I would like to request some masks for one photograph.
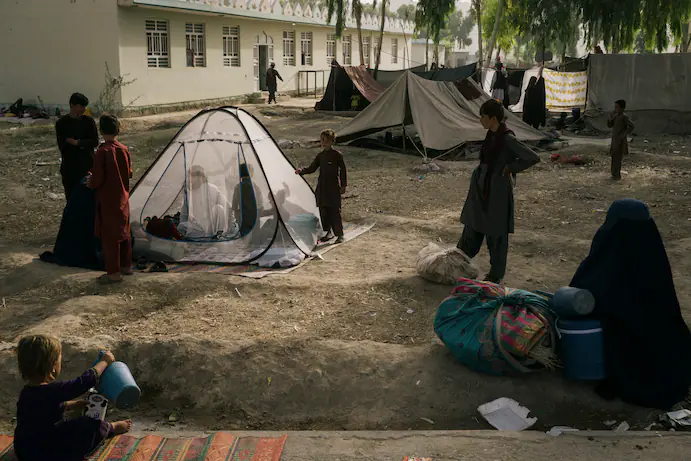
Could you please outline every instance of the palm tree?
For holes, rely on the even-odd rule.
[[[476,16],[476,22],[478,29],[478,73],[479,81],[482,82],[483,76],[482,70],[483,68],[482,63],[483,65],[482,27],[482,0],[472,0],[472,8]]]
[[[361,0],[352,0],[352,11],[355,18],[358,37],[358,45],[360,60],[360,65],[364,67],[364,60],[363,45],[361,24],[362,22],[363,8]]]
[[[328,9],[327,18],[327,23],[330,23],[334,15],[336,15],[335,34],[337,38],[340,38],[345,27],[347,6],[347,0],[326,0],[326,4]]]

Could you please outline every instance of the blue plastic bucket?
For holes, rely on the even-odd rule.
[[[121,362],[114,362],[108,366],[100,378],[97,389],[99,393],[105,397],[119,409],[125,409],[130,408],[138,404],[141,394],[141,390],[137,385],[127,365]],[[100,353],[97,362],[101,359],[103,353]]]
[[[606,376],[604,351],[603,332],[600,321],[591,319],[572,320],[560,319],[557,322],[557,327],[561,336],[559,343],[559,351],[564,368],[564,375],[570,380],[589,381],[603,380]]]
[[[578,318],[591,314],[595,306],[595,300],[593,296],[588,290],[569,287],[562,287],[554,294],[550,301],[551,307],[560,318]]]

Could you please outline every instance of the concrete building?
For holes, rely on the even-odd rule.
[[[265,72],[271,61],[285,80],[279,83],[279,91],[297,91],[299,79],[303,90],[308,78],[312,90],[316,71],[318,86],[328,79],[331,60],[335,58],[339,63],[359,65],[360,59],[354,18],[348,18],[343,36],[337,40],[334,35],[334,27],[326,23],[326,10],[280,0],[5,0],[0,3],[0,41],[7,44],[0,52],[3,69],[0,81],[0,106],[5,106],[22,97],[26,103],[42,101],[44,105],[66,107],[71,92],[80,91],[95,101],[106,85],[104,80],[106,64],[113,76],[129,81],[116,96],[116,103],[141,107],[218,100],[265,90]],[[408,67],[410,39],[414,24],[398,19],[386,19],[380,69],[394,70]],[[365,61],[374,67],[380,27],[378,16],[365,15],[362,23]]]
[[[426,64],[430,67],[435,60],[434,50],[435,46],[433,40],[419,39],[413,39],[411,46],[411,60],[410,67],[413,67]],[[446,52],[446,44],[439,43],[438,48],[438,54],[439,60],[438,65],[444,65],[448,67],[450,64],[447,59]]]

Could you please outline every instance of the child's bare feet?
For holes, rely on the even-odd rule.
[[[122,420],[124,421],[119,421],[112,423],[114,434],[115,435],[119,435],[124,434],[130,431],[132,427],[132,421],[130,420]]]

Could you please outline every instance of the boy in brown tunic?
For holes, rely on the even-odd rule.
[[[612,137],[610,150],[610,154],[612,158],[611,163],[611,174],[613,180],[621,180],[621,169],[623,156],[628,154],[628,142],[627,137],[634,129],[634,125],[624,112],[627,103],[623,100],[619,100],[615,102],[615,111],[610,117],[607,123],[608,127],[612,129]]]
[[[343,243],[344,235],[341,214],[341,195],[345,194],[347,185],[347,172],[342,153],[332,147],[336,138],[335,132],[329,128],[321,133],[321,145],[323,149],[308,168],[296,169],[296,174],[303,175],[315,173],[318,168],[320,172],[316,192],[317,207],[319,207],[322,226],[326,236],[320,240],[324,242],[332,238],[331,230],[338,237],[336,243]]]

